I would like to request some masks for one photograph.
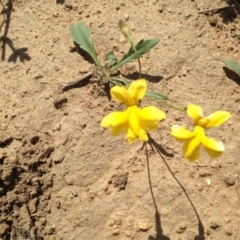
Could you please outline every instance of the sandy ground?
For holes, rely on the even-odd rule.
[[[240,105],[240,77],[224,68],[223,59],[231,59],[240,63],[239,45],[240,41],[240,18],[236,7],[208,13],[199,13],[199,11],[227,5],[226,1],[192,0],[143,0],[110,1],[65,0],[61,5],[52,0],[29,1],[15,0],[9,5],[10,0],[1,0],[0,11],[1,43],[0,92],[0,239],[91,240],[129,240],[201,240],[206,239],[223,240],[240,240],[240,147]],[[169,103],[185,108],[191,102],[202,106],[206,115],[220,109],[230,111],[233,118],[218,129],[210,131],[210,135],[225,142],[226,151],[221,157],[213,160],[203,153],[200,161],[196,163],[189,162],[182,157],[181,144],[174,141],[170,134],[170,127],[174,124],[191,125],[191,120],[181,112],[160,105],[147,99],[142,100],[143,105],[155,105],[167,113],[167,119],[160,123],[160,130],[152,133],[152,137],[159,143],[163,150],[164,162],[157,153],[148,148],[151,189],[148,181],[148,162],[140,141],[129,146],[123,135],[114,138],[110,136],[109,130],[103,130],[100,126],[101,119],[110,112],[120,107],[117,103],[109,101],[102,87],[102,80],[86,57],[72,50],[74,46],[69,27],[77,22],[82,21],[89,26],[99,58],[103,61],[106,52],[113,49],[119,57],[129,48],[128,44],[122,42],[122,36],[118,27],[118,20],[126,18],[136,41],[156,37],[160,38],[160,43],[150,52],[142,58],[143,76],[149,81],[148,88],[162,93],[170,98]],[[63,104],[57,109],[54,105],[54,93],[59,85],[79,78],[90,71],[94,73],[88,83],[81,87],[70,89],[59,96]],[[133,62],[122,68],[120,73],[124,76],[136,77],[137,63]],[[156,204],[154,207],[151,190]]]

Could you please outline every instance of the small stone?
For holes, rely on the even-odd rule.
[[[28,205],[29,210],[31,214],[33,214],[37,212],[37,204],[38,200],[39,199],[36,198],[32,199]]]
[[[55,226],[49,227],[51,226],[47,226],[45,229],[45,230],[48,235],[52,235],[55,231]]]
[[[55,152],[52,157],[54,163],[57,164],[61,163],[64,159],[65,158],[65,154],[64,156],[61,152]]]
[[[115,229],[112,231],[112,235],[115,236],[119,235],[120,233],[119,229]]]
[[[180,223],[176,231],[178,233],[183,233],[187,227],[188,226],[184,223]]]
[[[164,11],[165,5],[166,4],[159,4],[158,10],[160,14],[161,13]]]
[[[219,228],[221,224],[220,223],[215,221],[211,221],[210,223],[210,227],[215,230],[215,229]]]
[[[216,26],[217,24],[217,18],[214,16],[210,16],[209,18],[209,22],[211,26]]]
[[[211,179],[208,179],[206,180],[208,185],[210,186],[211,184]]]
[[[187,227],[188,226],[184,223],[181,223],[179,226],[180,229],[184,229],[184,231]]]
[[[119,42],[123,44],[127,42],[127,39],[123,36],[121,36],[119,40]]]
[[[129,237],[131,236],[131,232],[128,230],[126,230],[125,233],[126,236]]]
[[[46,174],[43,178],[43,182],[45,187],[52,187],[53,183],[53,175],[51,174]]]
[[[207,176],[206,171],[204,169],[200,169],[199,174],[199,176],[203,177]]]
[[[147,231],[148,229],[148,224],[145,222],[141,222],[139,226],[139,229],[142,231]]]
[[[46,222],[46,218],[42,217],[38,220],[40,221],[42,225],[45,225],[47,221]]]
[[[80,126],[82,129],[86,128],[86,123],[82,123],[84,124],[80,124]]]
[[[229,188],[229,186],[233,186],[235,183],[235,177],[231,175],[226,175],[224,178],[225,185],[226,184]]]
[[[66,4],[68,3],[64,4],[65,9],[68,10],[72,10],[73,8],[72,4]]]
[[[57,123],[53,126],[52,130],[53,132],[58,131],[62,130],[61,129],[61,124],[59,123]]]
[[[231,229],[230,228],[226,228],[225,230],[225,234],[229,236],[231,236],[233,233]]]
[[[35,145],[36,144],[39,142],[40,137],[36,135],[34,137],[33,135],[30,139],[31,144]]]
[[[125,13],[124,18],[126,22],[129,18],[129,15],[127,14],[126,15]]]
[[[206,235],[209,236],[211,235],[211,230],[209,229],[206,230]]]

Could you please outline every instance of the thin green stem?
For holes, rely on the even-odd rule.
[[[140,60],[139,55],[134,44],[132,46],[135,52],[138,56],[138,60],[139,70],[139,79],[141,79],[141,64]]]
[[[176,107],[170,104],[168,104],[162,101],[158,101],[159,103],[165,106],[178,110],[182,112],[186,113],[186,110],[182,109],[183,108]]]

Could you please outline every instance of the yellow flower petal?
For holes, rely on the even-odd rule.
[[[127,89],[123,87],[117,86],[115,86],[111,88],[110,93],[113,99],[117,101],[118,102],[124,103],[127,106],[129,99],[130,98],[131,98]]]
[[[126,138],[129,144],[132,144],[136,139],[137,141],[137,138],[135,134],[134,133],[131,128],[128,128]]]
[[[146,142],[148,142],[149,139],[148,138],[147,132],[141,128],[139,134],[139,140]]]
[[[212,138],[209,138],[205,135],[204,130],[203,130],[201,134],[201,142],[205,149],[209,154],[212,157],[218,157],[219,155],[219,153],[223,153],[225,149],[225,148],[222,142]],[[214,153],[215,151],[215,155]]]
[[[154,129],[158,129],[158,122],[161,120],[165,119],[166,117],[165,113],[153,106],[149,106],[142,109],[136,108],[135,107],[135,111],[138,117],[140,126],[146,131],[149,131]]]
[[[171,130],[171,134],[175,139],[179,141],[183,141],[191,139],[196,136],[197,132],[196,131],[192,132],[186,129],[185,127],[176,125],[174,126],[172,126]]]
[[[145,142],[149,141],[148,140],[147,132],[140,128],[139,129],[138,135],[135,135],[135,134],[130,127],[127,132],[126,138],[129,144],[131,144],[135,141],[139,139],[140,140]]]
[[[128,120],[129,115],[129,111],[127,108],[127,111],[121,112],[113,112],[104,117],[101,122],[101,126],[104,127],[109,127],[111,130],[111,134],[114,136],[121,134],[123,132],[127,131],[128,127],[129,127]]]
[[[188,159],[190,161],[195,161],[199,159],[199,155],[200,143],[198,138],[194,138],[190,140],[186,140],[188,141],[184,142],[183,149],[184,157]]]
[[[147,130],[142,127],[141,124],[138,114],[138,112],[142,109],[138,109],[138,107],[136,106],[131,106],[133,107],[129,107],[130,111],[129,116],[129,128],[127,132],[127,136],[126,137],[129,143],[131,143],[138,139],[146,142],[147,140],[148,142]],[[157,127],[158,129],[158,126]]]
[[[217,111],[207,117],[206,120],[207,118],[207,123],[206,128],[217,127],[221,125],[227,121],[227,120],[231,118],[231,114],[229,112],[225,111]]]
[[[203,128],[198,126],[197,125],[194,129],[194,132],[192,132],[196,135],[193,138],[186,141],[183,146],[184,157],[188,159],[190,160],[188,161],[196,161],[199,157],[199,150],[201,142],[201,138],[202,130],[204,134],[204,132]]]
[[[187,113],[189,117],[193,119],[194,123],[195,125],[199,119],[203,118],[203,114],[202,109],[201,107],[193,104],[189,104],[187,108]]]
[[[135,101],[135,104],[133,105],[138,105],[139,100],[143,98],[147,90],[147,84],[145,79],[140,79],[138,80],[137,80],[131,83],[128,89],[129,94],[132,96]]]

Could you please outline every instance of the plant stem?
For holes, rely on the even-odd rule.
[[[159,103],[166,106],[180,111],[186,113],[186,110],[185,110],[181,108],[176,107],[170,104],[168,104],[162,101],[158,101]]]
[[[141,64],[140,60],[139,55],[134,44],[132,46],[135,52],[138,56],[138,60],[139,70],[139,79],[141,79]]]

